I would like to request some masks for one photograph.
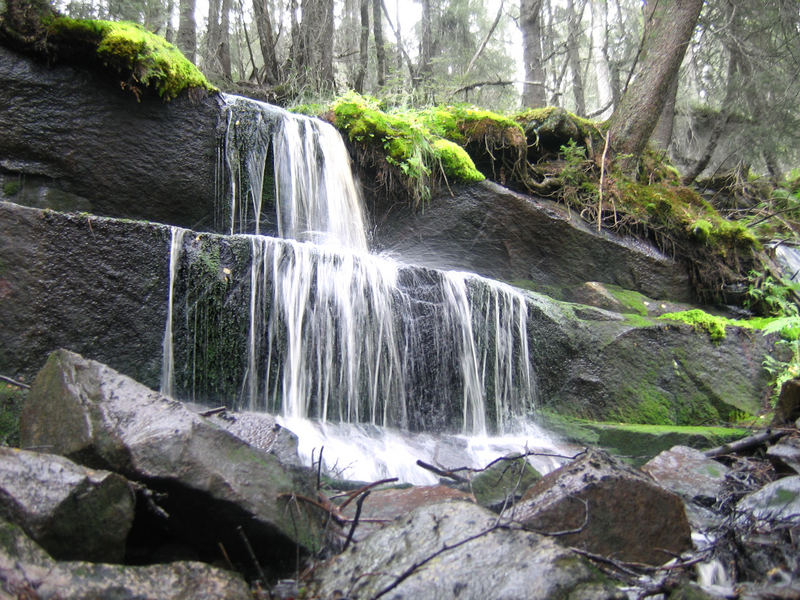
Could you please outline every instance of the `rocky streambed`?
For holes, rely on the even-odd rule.
[[[267,416],[195,409],[151,390],[102,364],[63,350],[52,353],[29,391],[21,416],[21,448],[0,448],[0,581],[7,598],[569,598],[693,597],[798,598],[800,510],[800,437],[796,428],[798,382],[786,384],[776,428],[735,446],[704,452],[684,447],[671,448],[637,470],[600,450],[580,449],[560,468],[541,478],[520,455],[501,458],[483,470],[437,465],[442,484],[422,487],[398,486],[391,482],[341,482],[297,463],[296,439]]]

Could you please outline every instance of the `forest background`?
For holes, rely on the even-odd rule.
[[[563,107],[579,116],[606,120],[619,105],[642,58],[644,23],[660,2],[682,4],[676,0],[564,0],[208,0],[59,0],[54,6],[71,17],[134,21],[174,42],[218,87],[287,106],[326,101],[350,89],[378,97],[389,107],[468,103],[503,112],[548,105]],[[667,150],[687,182],[705,174],[737,169],[740,173],[766,175],[776,184],[789,175],[794,179],[800,130],[797,102],[800,85],[800,3],[796,0],[704,1],[678,75],[670,80],[660,118],[650,140],[655,147]]]

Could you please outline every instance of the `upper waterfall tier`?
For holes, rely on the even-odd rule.
[[[274,106],[242,97],[223,94],[226,127],[220,145],[217,169],[217,225],[233,233],[258,233],[273,231],[284,238],[349,248],[356,251],[367,252],[365,220],[359,189],[353,177],[348,153],[338,132],[330,125],[319,120],[291,113]]]

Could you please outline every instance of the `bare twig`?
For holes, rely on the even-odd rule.
[[[421,460],[417,460],[416,463],[419,466],[436,474],[440,476],[449,478],[462,483],[466,483],[469,481],[467,479],[450,471],[441,469],[432,465]]]
[[[198,413],[200,416],[207,417],[226,412],[227,407],[223,406],[212,408]]]
[[[539,530],[528,526],[522,525],[522,529],[543,535],[549,537],[559,537],[568,535],[581,533],[585,528],[588,523],[589,517],[589,510],[588,501],[577,496],[569,496],[580,501],[584,504],[584,519],[581,525],[577,528],[552,532]]]
[[[364,500],[368,497],[371,492],[369,490],[362,494],[359,498],[356,504],[356,512],[343,548],[343,551],[346,550],[352,540],[355,531],[358,524],[361,513]]]
[[[368,484],[350,492],[334,496],[332,498],[347,497],[348,499],[340,505],[340,509],[344,509],[350,502],[361,494],[379,485],[398,481],[398,477],[394,477],[376,481]]]
[[[321,487],[321,477],[322,459],[324,448],[324,446],[322,446],[319,453],[317,469],[317,477],[316,488],[318,491]]]
[[[24,389],[30,389],[31,386],[27,384],[18,381],[6,376],[0,375],[0,380],[8,384]]]
[[[262,568],[244,531],[242,525],[237,526],[237,530],[241,538],[249,556],[257,572],[262,583],[266,583],[266,578]]]

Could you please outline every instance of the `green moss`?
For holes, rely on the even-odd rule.
[[[646,317],[648,314],[647,302],[651,302],[651,299],[639,292],[628,290],[616,285],[610,284],[604,284],[605,289],[618,301],[625,307],[625,313],[634,313]]]
[[[93,53],[104,66],[117,72],[123,78],[122,85],[139,96],[142,88],[151,87],[165,100],[170,100],[187,88],[215,89],[198,69],[173,45],[135,23],[94,20],[78,20],[67,17],[55,17],[47,25],[49,43],[68,48],[70,53],[88,55]]]
[[[448,139],[463,146],[473,142],[490,143],[495,146],[503,146],[524,147],[526,143],[525,135],[521,126],[514,120],[501,114],[471,106],[442,106],[422,111],[420,115],[423,121],[433,134]]]
[[[12,385],[0,382],[0,445],[13,446],[18,447],[20,442],[19,420],[23,405],[27,395],[27,390],[22,389]]]
[[[726,336],[726,325],[731,324],[731,320],[724,317],[711,315],[699,309],[695,309],[687,311],[668,313],[663,314],[659,318],[665,320],[674,320],[686,323],[690,325],[696,330],[703,330],[707,332],[713,341],[722,341]]]
[[[484,175],[477,170],[472,160],[465,150],[456,144],[448,140],[440,139],[433,142],[433,147],[438,155],[443,170],[446,175],[459,181],[468,182],[477,182],[485,179]]]
[[[354,143],[358,145],[363,156],[367,156],[379,169],[381,161],[395,172],[404,181],[406,190],[411,193],[415,204],[430,198],[431,187],[442,176],[456,182],[474,182],[484,179],[467,153],[457,145],[438,136],[429,129],[418,112],[405,110],[384,111],[376,99],[349,92],[335,101],[332,106],[332,122]]]
[[[532,485],[541,478],[541,474],[536,471],[524,458],[509,458],[509,460],[503,460],[496,463],[484,471],[475,475],[471,481],[470,486],[478,504],[491,508],[497,508],[502,506],[506,500],[512,501],[518,498]]]
[[[16,180],[12,180],[6,182],[3,186],[3,192],[6,196],[11,197],[16,195],[20,190],[22,186],[20,182]]]

